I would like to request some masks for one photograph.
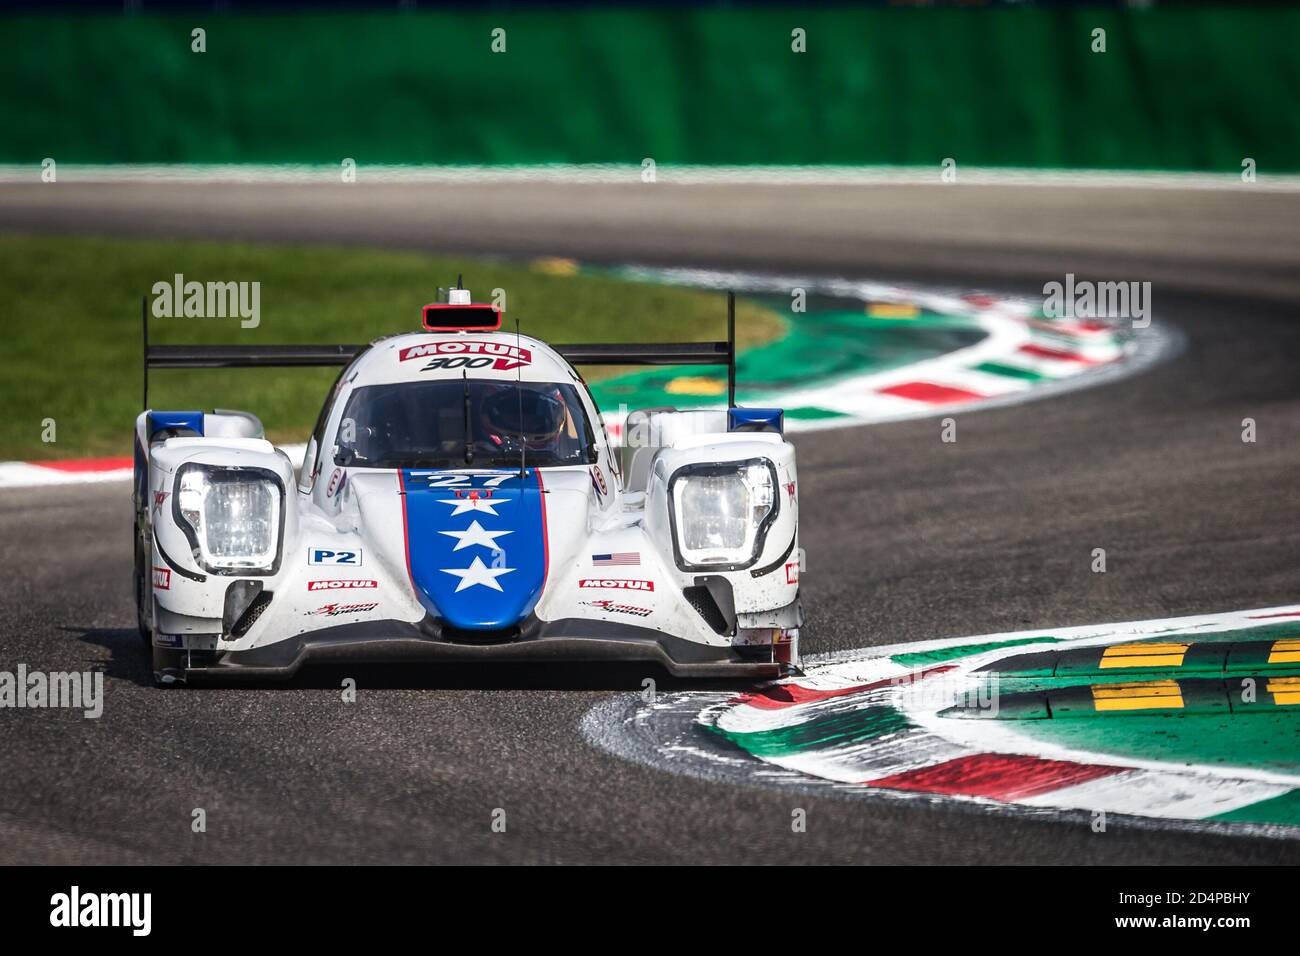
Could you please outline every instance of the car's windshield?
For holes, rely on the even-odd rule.
[[[592,432],[574,386],[565,384],[452,379],[363,386],[352,391],[338,429],[336,465],[388,468],[491,467],[516,467],[524,455],[529,466],[586,464],[596,461]]]

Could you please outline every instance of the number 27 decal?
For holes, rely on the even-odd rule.
[[[515,472],[505,474],[483,475],[457,474],[433,476],[427,479],[427,487],[431,489],[439,488],[472,487],[477,479],[485,487],[497,487],[515,476]]]

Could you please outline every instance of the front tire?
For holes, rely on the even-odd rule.
[[[153,646],[153,601],[150,568],[145,557],[145,550],[141,533],[136,533],[134,546],[135,556],[135,568],[134,577],[137,619],[137,627],[143,644],[147,649]]]

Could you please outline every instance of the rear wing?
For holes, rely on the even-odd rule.
[[[345,366],[367,349],[369,345],[150,345],[148,331],[148,297],[142,299],[143,359],[143,408],[148,409],[149,369],[154,368],[311,367]],[[725,341],[637,344],[563,344],[550,347],[572,364],[639,365],[726,365],[728,372],[728,407],[735,407],[735,292],[727,291],[727,337]]]

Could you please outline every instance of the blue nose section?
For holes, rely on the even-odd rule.
[[[510,627],[525,618],[534,608],[545,584],[548,562],[542,478],[535,468],[526,470],[521,479],[519,471],[466,472],[407,470],[401,472],[407,561],[413,587],[419,600],[430,614],[456,628],[468,630],[492,630]]]

